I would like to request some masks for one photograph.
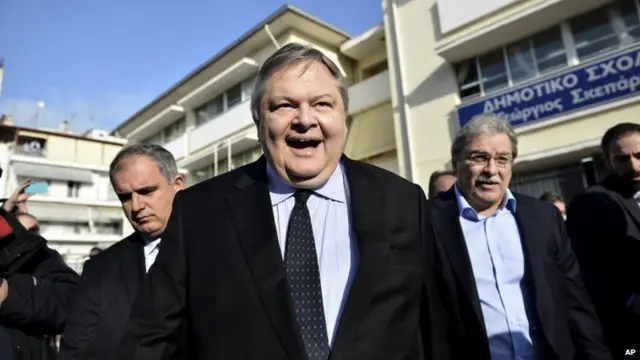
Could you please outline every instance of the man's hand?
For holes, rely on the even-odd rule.
[[[15,189],[13,193],[2,206],[7,212],[12,212],[16,210],[16,207],[19,212],[27,213],[27,207],[26,202],[30,195],[24,192],[27,186],[31,185],[32,179],[26,179]]]

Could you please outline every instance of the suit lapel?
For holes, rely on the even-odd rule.
[[[291,359],[301,359],[305,357],[292,308],[285,271],[279,246],[274,221],[266,174],[266,163],[263,156],[258,161],[247,167],[247,172],[236,185],[237,190],[228,195],[227,202],[240,244],[256,287],[263,305],[279,339]]]
[[[132,305],[138,292],[139,287],[145,275],[144,254],[142,240],[138,234],[134,233],[125,240],[128,247],[128,251],[124,252],[122,256],[119,258],[120,268],[124,282],[128,298],[131,305]]]
[[[550,260],[547,247],[550,240],[547,237],[548,232],[540,228],[541,221],[537,220],[536,214],[528,203],[528,199],[515,194],[517,203],[516,220],[519,230],[525,261],[525,283],[531,284],[530,289],[532,296],[525,297],[525,302],[528,299],[534,299],[532,304],[527,304],[530,308],[532,305],[536,312],[529,311],[527,312],[532,324],[536,318],[539,319],[543,334],[550,335],[556,333],[554,326],[552,312],[548,311],[555,305],[549,303],[550,299],[555,298],[548,292],[555,290],[550,288],[545,267]],[[557,347],[553,342],[556,337],[552,336],[548,336],[547,339],[552,346]]]
[[[434,221],[432,222],[436,232],[437,238],[443,248],[457,278],[464,292],[468,298],[480,323],[483,324],[482,329],[484,329],[484,323],[473,270],[461,226],[459,220],[459,212],[454,189],[452,188],[440,197],[433,200],[433,205],[436,211],[431,211],[432,216]]]
[[[382,189],[378,182],[376,177],[360,164],[343,156],[342,163],[345,169],[350,192],[350,203],[353,227],[357,241],[360,259],[350,291],[347,295],[347,300],[340,319],[332,350],[332,358],[338,358],[347,352],[352,339],[356,334],[359,326],[368,309],[368,305],[377,280],[382,277],[386,267],[386,259],[389,247],[387,240],[388,230],[386,219],[386,209]]]

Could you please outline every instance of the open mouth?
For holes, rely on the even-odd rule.
[[[300,150],[306,149],[310,149],[318,147],[322,141],[318,139],[308,138],[287,138],[286,141],[287,145],[292,148]]]

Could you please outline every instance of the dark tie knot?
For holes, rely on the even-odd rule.
[[[312,192],[311,190],[304,189],[302,190],[297,190],[294,194],[295,201],[296,205],[305,205],[310,196],[311,196]]]

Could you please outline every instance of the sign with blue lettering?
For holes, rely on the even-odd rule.
[[[615,100],[633,96],[640,95],[640,49],[635,49],[617,54],[594,63],[590,63],[561,73],[540,81],[514,88],[502,93],[459,106],[457,110],[458,125],[463,126],[475,116],[482,113],[494,113],[504,118],[514,126],[530,123]]]

